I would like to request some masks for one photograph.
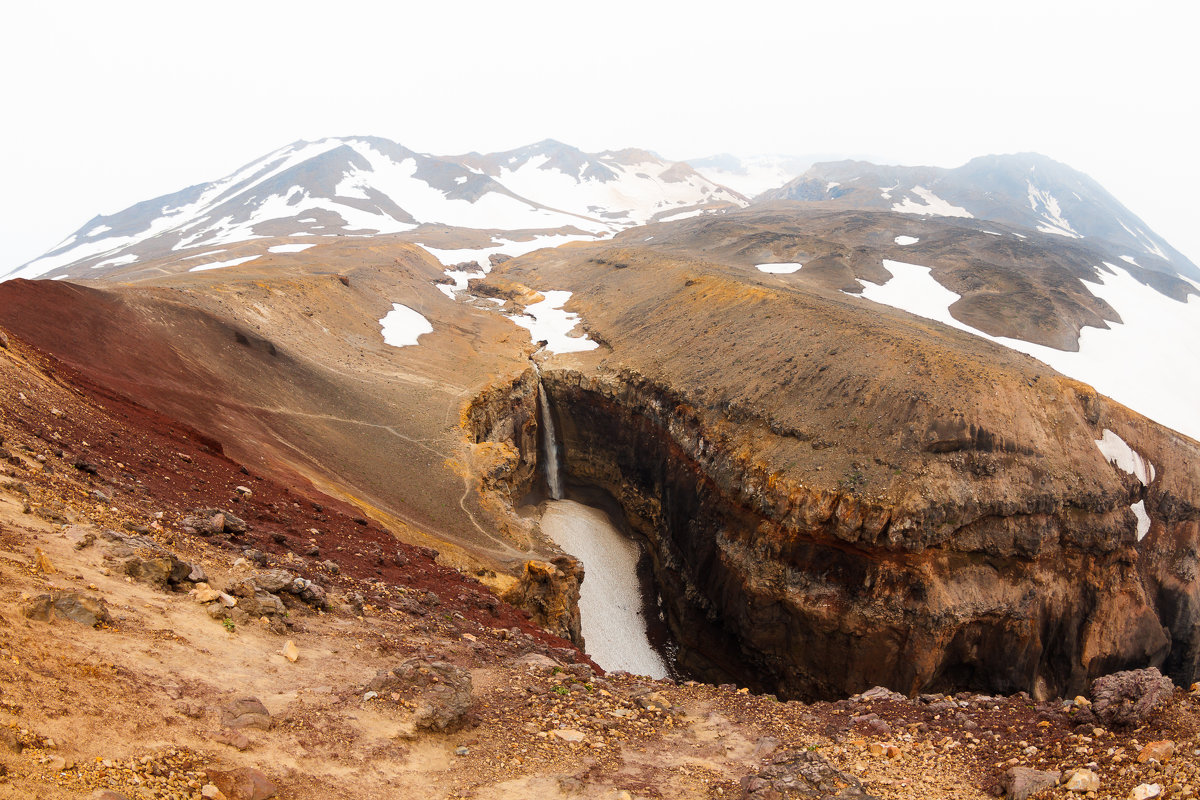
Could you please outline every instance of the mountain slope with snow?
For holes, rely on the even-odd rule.
[[[671,164],[645,151],[631,150],[589,154],[551,140],[508,153],[447,157],[418,153],[384,138],[352,137],[293,143],[247,165],[224,178],[144,202],[114,214],[97,216],[45,255],[10,272],[5,278],[94,277],[115,269],[185,251],[272,237],[370,235],[413,231],[422,225],[502,232],[538,231],[548,235],[604,236],[647,221],[748,203],[744,197],[701,176],[684,163]]]
[[[879,209],[924,216],[953,216],[992,221],[1071,239],[1085,239],[1098,246],[1106,246],[1114,261],[1124,255],[1136,258],[1144,268],[1200,279],[1200,269],[1091,178],[1070,167],[1035,153],[978,157],[958,168],[882,166],[860,161],[842,161],[817,164],[787,184],[756,199],[760,201],[789,200],[832,203],[839,208]]]

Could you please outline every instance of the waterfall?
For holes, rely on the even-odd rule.
[[[561,499],[563,495],[563,488],[562,481],[559,471],[559,449],[555,434],[547,393],[543,387],[539,385],[539,402],[542,419],[543,433],[542,437],[543,449],[543,456],[545,463],[545,475],[551,499]]]

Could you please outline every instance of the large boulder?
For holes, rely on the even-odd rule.
[[[1109,725],[1132,726],[1140,724],[1146,720],[1157,706],[1169,699],[1174,691],[1174,684],[1155,667],[1144,669],[1130,670],[1113,673],[1096,679],[1091,686],[1091,712],[1101,721]]]

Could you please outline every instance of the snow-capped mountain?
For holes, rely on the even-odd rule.
[[[551,140],[506,153],[444,157],[418,153],[384,138],[357,137],[293,143],[246,165],[225,178],[137,204],[115,214],[98,216],[43,256],[12,271],[7,278],[90,276],[179,252],[269,237],[378,234],[410,231],[423,224],[495,231],[539,231],[549,235],[608,235],[630,226],[712,208],[747,205],[744,197],[698,174],[687,164],[666,162],[646,151],[630,150],[590,154]]]
[[[1127,254],[1149,269],[1200,278],[1200,270],[1095,181],[1077,170],[1036,153],[980,156],[957,168],[882,166],[860,161],[820,163],[780,188],[765,193],[755,201],[788,200],[831,202],[841,208],[883,209],[910,214],[976,218],[1110,246],[1114,259]]]

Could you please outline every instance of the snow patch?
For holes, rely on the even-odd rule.
[[[97,236],[113,229],[109,226],[101,224],[88,231],[85,235],[85,238],[89,238]]]
[[[681,220],[701,215],[705,213],[705,209],[697,209],[691,211],[683,212],[659,218],[657,222],[668,222]]]
[[[382,330],[382,337],[386,345],[397,347],[417,345],[420,336],[432,332],[433,328],[427,319],[419,313],[408,307],[398,303],[393,303],[393,310],[379,320]]]
[[[910,245],[919,242],[919,237],[915,237],[904,235],[899,235],[894,238],[894,241],[897,245],[904,246]]]
[[[1083,238],[1062,215],[1060,204],[1056,197],[1047,190],[1043,190],[1035,186],[1032,181],[1027,179],[1028,198],[1031,208],[1035,213],[1039,213],[1044,224],[1037,224],[1038,231],[1065,236],[1071,238]]]
[[[758,270],[765,273],[776,274],[789,274],[794,273],[802,268],[803,264],[798,262],[779,262],[777,263],[768,263],[755,265]]]
[[[1145,459],[1115,433],[1108,429],[1104,429],[1101,439],[1095,440],[1097,447],[1107,460],[1122,470],[1137,477],[1143,485],[1149,485],[1155,478],[1155,469],[1152,463]]]
[[[96,269],[111,266],[117,266],[130,264],[138,261],[138,256],[134,254],[127,254],[99,262],[91,266],[92,269]]]
[[[301,252],[317,245],[311,244],[290,243],[272,246],[268,248],[268,252],[273,253],[294,253]]]
[[[972,214],[964,208],[953,205],[937,196],[933,192],[922,186],[916,185],[910,192],[925,202],[917,203],[912,197],[906,196],[903,201],[893,204],[892,210],[901,213],[973,218]]]
[[[1151,526],[1151,521],[1149,516],[1145,509],[1145,505],[1144,501],[1139,501],[1129,506],[1137,519],[1137,529],[1136,533],[1138,542],[1142,540],[1148,532]]]
[[[252,256],[244,257],[223,261],[203,264],[189,269],[188,272],[199,272],[234,266],[249,262],[260,257],[260,255],[254,255]]]

